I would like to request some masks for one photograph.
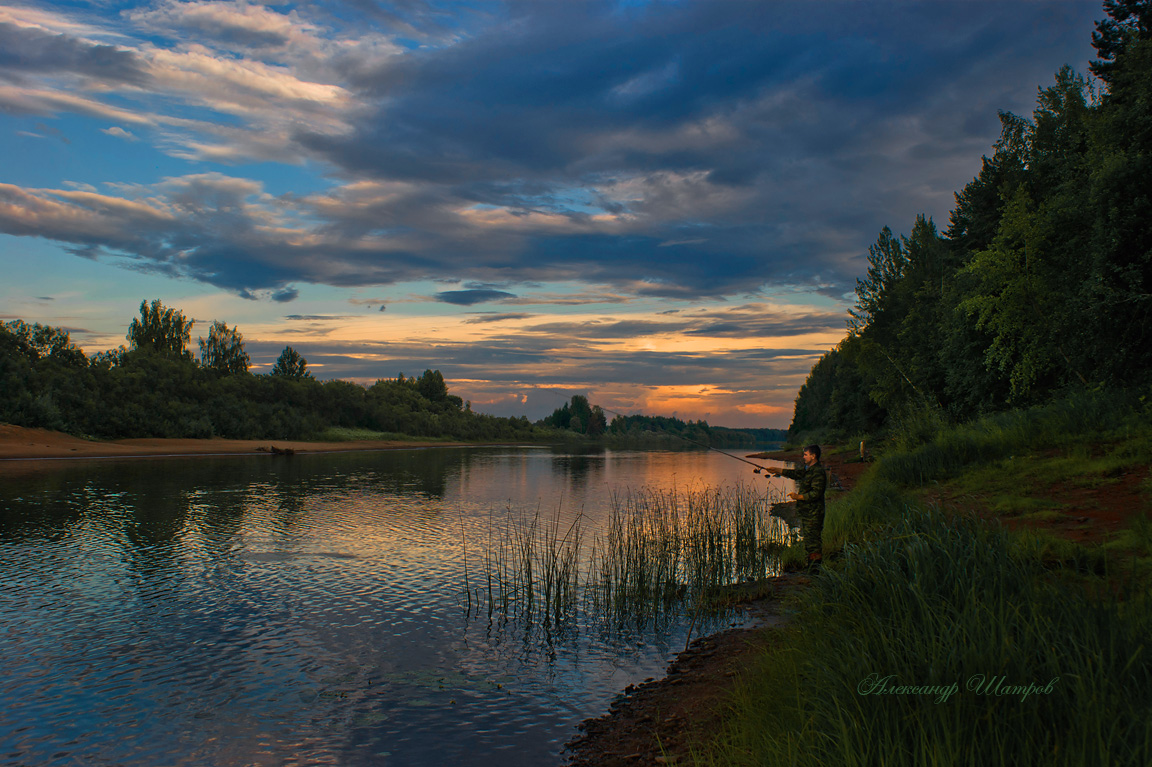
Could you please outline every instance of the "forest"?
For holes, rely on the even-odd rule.
[[[1032,116],[1000,113],[1001,134],[978,174],[958,194],[943,233],[931,218],[917,215],[909,234],[897,236],[886,226],[869,250],[867,275],[858,280],[846,338],[815,365],[796,399],[789,441],[832,440],[885,432],[915,439],[915,432],[1005,410],[1030,407],[1078,393],[1145,390],[1152,381],[1152,16],[1147,2],[1111,0],[1104,5],[1110,17],[1098,23],[1092,41],[1100,58],[1091,63],[1089,79],[1065,65],[1049,87],[1040,87]]]

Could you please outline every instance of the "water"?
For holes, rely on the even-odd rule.
[[[557,765],[580,720],[601,714],[621,688],[661,673],[687,636],[689,621],[679,618],[609,633],[580,623],[561,636],[467,612],[463,596],[463,553],[499,515],[540,513],[567,523],[579,513],[591,532],[605,519],[612,493],[644,487],[722,486],[755,479],[751,467],[714,452],[603,452],[573,455],[544,448],[442,449],[364,453],[72,461],[48,467],[23,461],[0,463],[0,765],[312,765]]]

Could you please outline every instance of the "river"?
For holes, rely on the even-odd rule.
[[[494,527],[539,516],[566,531],[579,516],[587,550],[607,519],[613,496],[651,487],[681,492],[753,482],[758,494],[769,486],[750,466],[718,452],[563,451],[529,448],[450,448],[308,455],[82,460],[50,465],[6,461],[0,477],[0,765],[221,765],[559,765],[580,720],[601,714],[623,687],[659,675],[686,640],[690,621],[681,612],[608,630],[579,615],[557,631],[529,621],[494,619],[480,604],[483,555]],[[694,629],[711,631],[739,619],[725,615]]]

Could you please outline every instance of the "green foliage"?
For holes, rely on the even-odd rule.
[[[20,425],[63,430],[82,431],[74,412],[91,404],[89,393],[92,375],[85,354],[72,343],[68,333],[62,329],[16,321],[0,323],[0,408],[0,421]]]
[[[707,447],[751,447],[755,442],[755,436],[740,431],[711,426],[705,421],[684,421],[674,417],[631,415],[616,415],[608,427],[607,434],[613,445],[645,448],[682,449],[693,445]]]
[[[242,374],[247,372],[250,362],[250,357],[243,349],[243,337],[234,326],[231,330],[224,322],[215,321],[211,326],[207,340],[200,338],[201,364],[206,368],[224,374]]]
[[[606,415],[600,406],[592,406],[584,395],[574,395],[570,401],[541,421],[541,425],[570,430],[580,434],[595,437],[604,433],[607,428]]]
[[[857,282],[857,302],[849,313],[849,336],[834,355],[820,361],[799,394],[790,435],[855,432],[865,411],[857,399],[863,390],[878,407],[881,425],[906,435],[909,413],[933,411],[949,422],[1015,407],[1041,404],[1071,391],[1141,388],[1152,383],[1152,148],[1152,5],[1146,0],[1109,0],[1093,41],[1102,58],[1091,66],[1107,89],[1101,94],[1068,66],[1058,71],[1051,86],[1039,89],[1032,117],[1001,113],[1002,131],[991,158],[985,156],[980,173],[958,193],[946,235],[939,237],[931,221],[918,215],[909,237],[897,236],[886,226],[869,250],[867,274]]]
[[[864,433],[876,430],[884,421],[887,412],[867,394],[876,386],[854,360],[862,353],[860,346],[862,342],[859,336],[849,336],[840,346],[824,355],[817,363],[800,389],[795,402],[793,419],[787,434],[789,443],[833,441],[847,434]]]
[[[448,397],[448,389],[439,370],[426,370],[421,377],[416,383],[416,389],[421,396],[432,402],[445,402]]]
[[[800,608],[784,648],[770,653],[760,667],[746,672],[730,724],[697,763],[735,765],[839,764],[1144,765],[1152,761],[1152,663],[1148,653],[1152,619],[1146,597],[1134,596],[1128,602],[1050,584],[1045,570],[1004,532],[977,523],[911,509],[869,543],[846,547],[841,563],[823,573],[800,599]]]
[[[1091,41],[1101,58],[1090,63],[1090,71],[1107,84],[1113,84],[1116,79],[1123,74],[1123,58],[1136,42],[1152,39],[1152,4],[1146,0],[1105,0],[1104,7],[1109,17],[1097,22]]]
[[[536,440],[542,435],[524,418],[501,418],[472,412],[459,397],[451,395],[440,371],[427,371],[419,378],[379,381],[370,388],[346,381],[316,381],[306,369],[306,361],[288,346],[271,375],[250,375],[240,332],[215,322],[207,340],[201,339],[202,361],[200,365],[180,346],[180,336],[192,327],[180,312],[155,303],[141,306],[142,318],[134,321],[130,335],[135,347],[97,354],[90,361],[62,329],[13,321],[0,324],[0,422],[107,438],[156,437],[305,439],[328,433],[347,440],[350,434],[369,434],[370,440],[406,437],[466,440]]]
[[[315,436],[315,440],[327,442],[362,441],[372,440],[383,441],[399,441],[412,438],[407,435],[393,432],[383,432],[365,428],[345,427],[329,427]]]
[[[479,573],[481,586],[466,598],[493,617],[560,626],[571,622],[582,605],[605,632],[630,631],[652,619],[662,619],[687,607],[695,616],[722,613],[731,602],[737,585],[759,582],[778,571],[783,561],[795,561],[788,524],[771,514],[772,499],[748,486],[703,489],[684,492],[646,489],[615,498],[602,534],[593,537],[588,568],[579,568],[583,518],[580,514],[568,525],[561,525],[559,511],[550,519],[543,519],[538,510],[531,516],[510,514],[486,531],[486,545],[481,544],[479,567],[468,568]]]
[[[270,375],[295,380],[300,380],[313,377],[307,370],[307,360],[290,346],[286,346],[272,368]]]
[[[974,466],[988,465],[1017,454],[1075,444],[1079,440],[1099,440],[1140,430],[1147,433],[1149,417],[1139,411],[1133,395],[1115,391],[1074,395],[1031,408],[989,415],[963,425],[940,429],[931,440],[913,449],[884,455],[877,461],[875,472],[877,476],[903,486],[920,485],[953,477]]]
[[[172,308],[165,308],[158,298],[149,304],[145,299],[140,306],[140,317],[132,320],[127,335],[131,350],[152,353],[171,358],[190,358],[190,354],[185,348],[190,339],[190,331],[194,324],[194,320],[189,320],[179,311]]]

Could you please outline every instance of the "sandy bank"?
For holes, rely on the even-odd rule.
[[[291,449],[297,453],[465,446],[473,443],[426,441],[368,440],[337,442],[322,442],[287,440],[183,439],[167,439],[155,438],[106,441],[86,440],[58,432],[0,424],[0,460],[32,460],[41,459],[210,455],[233,454],[250,454],[268,450],[273,446],[279,449]]]

